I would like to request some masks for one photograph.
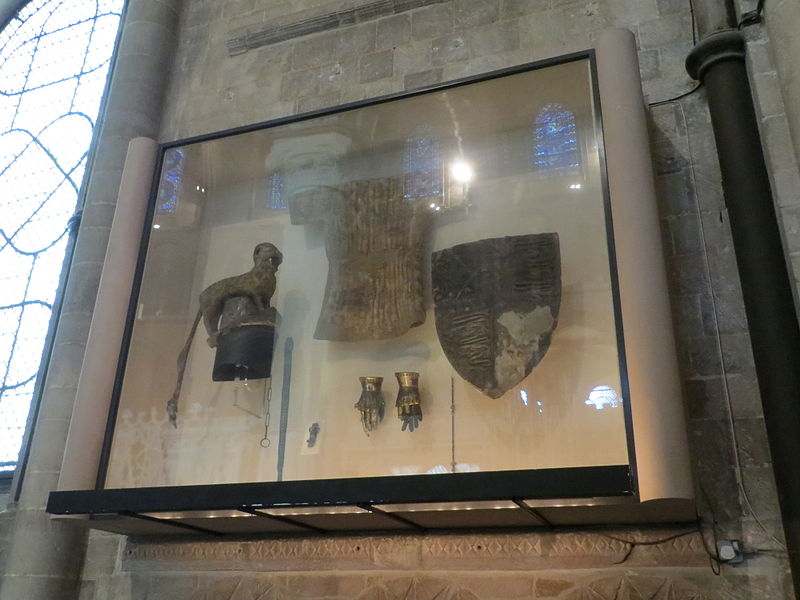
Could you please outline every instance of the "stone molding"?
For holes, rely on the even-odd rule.
[[[378,0],[360,6],[322,14],[307,19],[292,21],[230,38],[225,42],[230,56],[238,55],[253,49],[289,40],[311,34],[371,21],[430,5],[444,3],[450,0]]]
[[[157,541],[129,540],[122,556],[122,570],[130,572],[175,571],[220,571],[243,570],[260,572],[350,570],[472,570],[484,568],[489,561],[495,570],[506,571],[598,567],[627,566],[673,566],[696,567],[707,566],[708,560],[700,532],[694,532],[659,543],[653,543],[687,531],[669,529],[598,533],[558,532],[510,534],[375,536],[219,542],[215,541],[189,541],[164,544]],[[650,545],[636,545],[625,561],[629,547],[622,539]]]

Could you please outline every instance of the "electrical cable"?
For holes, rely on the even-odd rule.
[[[715,339],[722,368],[725,403],[727,409],[726,414],[731,435],[735,465],[735,474],[737,487],[740,492],[747,511],[763,532],[779,545],[781,550],[753,549],[753,553],[770,553],[786,555],[787,551],[784,543],[767,529],[754,510],[742,478],[742,468],[726,366],[719,329],[718,312],[713,291],[713,284],[706,242],[705,231],[698,204],[695,212],[699,225],[703,255],[704,269],[711,288],[710,299],[716,334]],[[687,121],[684,109],[679,100],[686,98],[702,87],[702,83],[697,83],[693,88],[672,98],[648,103],[649,108],[673,103],[678,106],[685,126]],[[698,514],[697,530],[700,534],[704,548],[709,557],[711,568],[715,575],[719,575],[721,562],[717,553],[708,547],[702,524],[702,518]],[[739,29],[761,22],[765,0],[759,0],[755,10],[743,14],[738,26]],[[636,545],[650,545],[665,542],[693,532],[688,532],[650,543],[634,542],[611,536],[606,536],[630,545],[625,555],[617,564],[625,563]],[[697,30],[693,0],[689,0],[693,44],[697,45]],[[704,487],[701,482],[700,487],[712,514],[712,534],[716,540],[716,517]],[[693,189],[697,190],[696,177],[690,143],[689,152],[690,176]]]
[[[697,525],[701,540],[702,545],[704,550],[708,556],[711,570],[718,577],[721,573],[721,565],[723,561],[720,560],[718,552],[716,548],[716,540],[714,544],[715,551],[709,548],[708,541],[702,526],[702,517],[698,515]],[[716,534],[714,529],[712,527],[712,536],[716,539]]]
[[[627,561],[636,546],[649,546],[662,544],[697,532],[697,528],[691,530],[682,532],[654,540],[632,540],[613,535],[612,534],[600,533],[599,535],[627,545],[628,548],[625,554],[619,561],[615,561],[614,564],[621,564]]]
[[[689,96],[695,92],[702,87],[702,84],[698,83],[689,90],[675,97],[663,100],[656,101],[648,104],[649,107],[655,107],[663,105],[669,103],[677,103],[677,101]]]
[[[689,90],[671,98],[648,103],[649,107],[659,106],[668,103],[675,102],[688,96],[695,92],[702,86],[699,82]],[[693,48],[697,43],[697,27],[694,4],[693,0],[688,0],[689,9],[690,13],[691,25],[692,40]]]
[[[698,203],[696,207],[696,215],[699,226],[703,251],[703,266],[712,291],[709,295],[710,299],[716,334],[715,339],[722,367],[724,395],[727,410],[726,414],[731,434],[735,463],[735,474],[737,485],[746,508],[750,515],[766,535],[778,544],[782,550],[786,550],[785,544],[768,530],[759,518],[753,507],[742,478],[742,468],[730,394],[730,390],[725,361],[719,329],[718,312],[713,291],[713,283],[707,249],[705,230]],[[648,107],[655,107],[670,103],[674,103],[679,107],[685,127],[687,120],[682,104],[678,101],[689,96],[700,88],[703,84],[699,83],[691,89],[679,95],[669,99],[649,103]],[[760,22],[764,7],[765,0],[759,0],[755,10],[743,14],[739,24],[739,28]],[[691,145],[689,141],[689,153],[690,177],[693,190],[697,189],[695,169],[691,149]],[[697,42],[696,24],[693,0],[689,0],[689,6],[691,18],[693,43]]]
[[[753,507],[743,481],[742,474],[743,470],[739,450],[739,445],[736,430],[725,358],[722,345],[719,324],[717,305],[713,291],[714,285],[708,254],[704,223],[697,202],[695,215],[699,226],[703,258],[703,266],[710,289],[709,295],[715,335],[715,340],[722,370],[722,379],[727,419],[730,430],[735,464],[735,474],[737,487],[741,493],[745,506],[750,515],[766,535],[778,544],[781,549],[786,549],[785,543],[772,534],[761,521]],[[693,190],[697,189],[696,175],[690,140],[687,138],[690,170],[690,178]],[[680,110],[682,119],[685,127],[687,126],[687,120],[682,104],[675,102]]]

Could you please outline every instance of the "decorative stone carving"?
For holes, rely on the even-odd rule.
[[[622,576],[599,579],[568,594],[564,600],[706,600],[707,596],[693,585],[681,580],[655,576],[647,576],[631,574],[626,574]]]
[[[228,570],[232,561],[240,569],[274,570],[315,571],[342,568],[368,570],[392,568],[435,570],[446,568],[471,570],[485,564],[487,560],[497,560],[504,570],[610,567],[624,556],[628,548],[625,543],[601,533],[544,533],[526,534],[427,535],[419,537],[391,536],[361,536],[348,538],[284,539],[248,542],[204,543],[164,543],[129,540],[123,558],[123,569],[131,571],[148,571],[166,560],[188,571],[221,569]],[[706,567],[709,561],[699,533],[692,533],[658,544],[638,546],[625,563],[626,566],[679,566]],[[670,530],[659,529],[654,531],[609,531],[613,536],[645,542],[669,537]]]
[[[304,135],[282,138],[275,141],[266,160],[267,173],[280,172],[284,174],[284,183],[289,207],[291,223],[297,225],[319,222],[333,199],[340,196],[341,192],[337,187],[341,182],[341,175],[338,167],[339,161],[350,149],[352,142],[348,136],[337,132],[310,132]]]
[[[438,578],[434,579],[413,577],[414,578],[392,578],[370,586],[357,596],[357,600],[401,600],[412,598],[419,600],[480,600],[479,596],[456,582],[448,581]]]

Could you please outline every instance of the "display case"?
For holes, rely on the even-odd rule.
[[[51,498],[51,513],[92,515],[93,526],[130,533],[170,530],[227,534],[478,526],[531,526],[580,520],[584,506],[594,505],[594,513],[639,500],[629,379],[612,197],[609,190],[595,52],[589,51],[445,85],[161,146],[144,226],[95,490],[56,492]]]

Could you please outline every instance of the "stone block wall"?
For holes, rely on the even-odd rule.
[[[548,598],[566,600],[729,600],[785,597],[780,558],[765,559],[759,566],[717,575],[710,569],[702,535],[690,528],[653,530],[563,531],[538,533],[408,536],[342,537],[323,539],[225,542],[126,542],[113,570],[109,563],[110,539],[94,539],[104,547],[89,554],[83,599],[108,598],[124,600],[167,599],[248,600],[252,599],[383,600],[484,600]]]
[[[11,528],[13,524],[13,512],[0,509],[0,573],[4,573],[7,560],[7,551]],[[0,508],[7,505],[9,498],[7,492],[0,494]]]
[[[606,27],[629,27],[637,36],[644,88],[650,102],[651,133],[663,237],[666,250],[702,530],[688,535],[685,527],[438,536],[342,537],[301,540],[143,542],[97,532],[90,535],[81,591],[82,600],[163,598],[262,599],[406,598],[411,599],[584,598],[776,599],[793,597],[782,541],[781,525],[756,380],[708,112],[702,90],[669,102],[694,88],[682,65],[694,42],[688,0],[397,0],[379,3],[362,0],[186,0],[183,5],[161,123],[161,141],[173,140],[421,87],[583,49]],[[800,184],[770,44],[763,27],[749,28],[749,59],[769,165],[796,280],[800,278]],[[742,566],[722,566],[715,576],[705,552],[715,537],[743,539],[748,555]],[[86,281],[83,293],[93,295],[97,281]]]

